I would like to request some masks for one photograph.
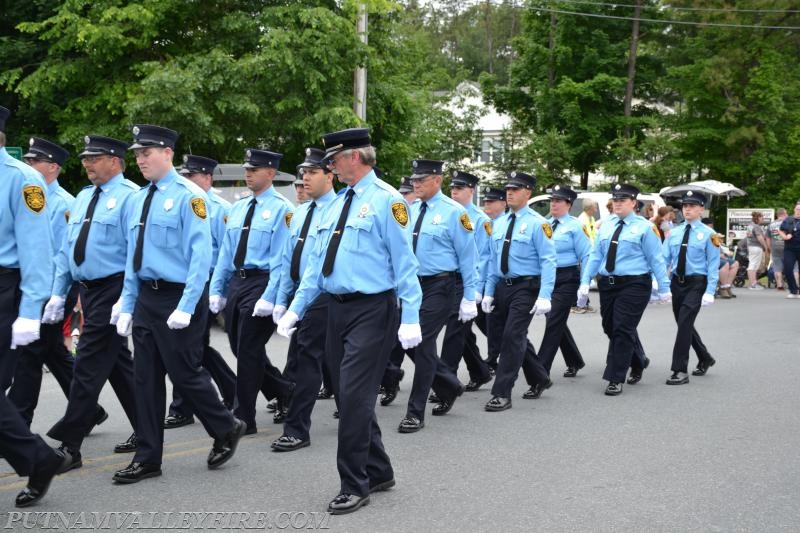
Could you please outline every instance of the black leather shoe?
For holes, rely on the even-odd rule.
[[[284,422],[288,415],[288,407],[284,407],[281,409],[276,411],[273,416],[273,423],[280,424]]]
[[[697,368],[692,372],[692,376],[704,376],[707,372],[710,367],[714,366],[716,360],[712,357],[708,357],[710,359],[698,362]]]
[[[577,367],[567,367],[567,368],[563,374],[563,377],[572,378],[577,376],[578,372],[580,369]]]
[[[277,407],[278,400],[277,399],[273,399],[268,402],[266,408],[268,412],[275,412]]]
[[[63,473],[68,471],[82,467],[82,458],[81,454],[79,450],[73,450],[62,444],[58,449],[63,456],[70,457],[70,461],[64,465],[63,469],[58,472]]]
[[[622,383],[610,382],[605,391],[605,395],[614,396],[618,395],[622,393],[623,387]]]
[[[418,431],[424,428],[424,421],[417,418],[406,415],[403,419],[398,427],[398,431],[401,433],[413,433]]]
[[[234,418],[234,426],[228,434],[223,439],[215,440],[207,460],[208,469],[214,469],[219,467],[232,458],[235,453],[240,439],[246,431],[246,424],[241,420]]]
[[[485,405],[485,410],[491,412],[497,412],[506,410],[512,408],[512,403],[510,398],[505,398],[497,396],[493,396]]]
[[[257,434],[257,426],[254,424],[246,426],[245,435],[250,435]]]
[[[193,416],[186,417],[179,414],[170,414],[165,418],[164,425],[164,429],[172,429],[194,424],[195,421]]]
[[[332,416],[334,419],[338,419],[340,418],[338,409],[333,411]]]
[[[395,486],[396,484],[394,478],[381,482],[373,484],[371,481],[369,488],[369,492],[372,493],[376,492],[385,491]]]
[[[351,513],[368,504],[370,499],[369,495],[363,497],[350,494],[340,494],[329,503],[327,511],[334,515],[338,515]]]
[[[393,386],[389,386],[383,387],[383,392],[380,399],[380,406],[387,406],[391,404],[396,398],[399,391],[399,382]]]
[[[552,385],[552,381],[548,378],[547,382],[533,385],[530,389],[523,394],[523,399],[536,399],[540,398],[545,389],[549,389]]]
[[[136,483],[144,479],[161,476],[162,475],[161,466],[160,464],[151,464],[135,462],[132,462],[129,466],[116,472],[115,473],[112,479],[117,483],[128,484]]]
[[[284,435],[272,442],[271,447],[274,452],[283,452],[292,451],[310,446],[310,441],[306,440],[302,440],[296,437]]]
[[[68,452],[66,452],[60,450],[53,450],[54,454],[41,464],[37,464],[34,471],[30,476],[27,485],[16,497],[15,502],[15,506],[19,508],[29,506],[37,502],[43,498],[47,492],[53,478],[59,473],[65,471],[72,460]]]
[[[441,399],[435,394],[437,393],[431,392],[428,398],[428,402],[431,403],[441,403]]]
[[[492,375],[490,374],[485,380],[481,379],[475,380],[470,380],[466,386],[465,390],[470,392],[479,390],[483,385],[488,383],[492,381]]]
[[[666,381],[666,385],[677,385],[688,384],[689,382],[688,374],[683,372],[674,372]]]
[[[96,411],[94,420],[93,420],[92,424],[87,430],[85,434],[87,437],[95,427],[100,425],[107,420],[109,416],[107,412],[100,406],[98,406],[98,410]]]
[[[432,409],[432,414],[435,416],[440,416],[445,415],[451,410],[453,405],[457,399],[459,397],[466,391],[466,387],[462,385],[453,397],[449,399],[443,401]]]
[[[333,393],[326,388],[322,387],[317,396],[318,399],[324,400],[333,398]]]
[[[114,449],[114,453],[128,453],[136,451],[138,447],[138,439],[135,432],[124,442],[115,445]]]
[[[629,377],[627,379],[627,383],[632,385],[637,383],[641,381],[643,373],[643,369],[631,369]]]

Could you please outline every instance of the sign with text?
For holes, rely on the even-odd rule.
[[[774,220],[774,209],[770,208],[741,208],[737,209],[727,209],[726,237],[727,246],[731,246],[747,236],[747,228],[752,222],[752,215],[753,211],[760,212],[763,216],[761,223],[767,233],[769,232],[768,228],[770,223]]]

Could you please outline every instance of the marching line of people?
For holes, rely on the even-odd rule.
[[[367,129],[355,128],[325,134],[322,148],[308,148],[298,171],[307,200],[296,207],[272,187],[283,154],[255,148],[245,150],[245,181],[251,193],[229,206],[211,189],[216,160],[186,154],[180,173],[172,166],[178,133],[162,126],[139,124],[132,127],[133,143],[87,134],[80,157],[90,183],[72,201],[54,180],[68,154],[50,141],[34,138],[24,166],[0,148],[3,194],[12,209],[0,212],[0,227],[7,237],[0,253],[0,281],[5,285],[0,378],[9,394],[0,400],[0,452],[29,483],[17,498],[17,506],[30,505],[43,497],[56,473],[82,467],[81,446],[84,437],[108,416],[97,400],[106,380],[112,385],[134,432],[113,451],[134,454],[129,466],[114,473],[113,482],[127,484],[162,475],[163,430],[192,424],[196,415],[213,441],[206,463],[211,470],[232,459],[242,436],[256,433],[256,403],[259,392],[276,403],[274,422],[283,424],[283,433],[270,444],[274,452],[294,451],[311,445],[311,414],[317,399],[333,396],[339,418],[337,462],[341,485],[327,509],[334,514],[351,513],[369,502],[371,494],[395,486],[394,471],[382,441],[374,404],[389,405],[397,397],[405,354],[414,362],[414,375],[399,433],[415,433],[425,427],[426,401],[433,390],[433,416],[447,415],[465,390],[475,391],[493,380],[485,411],[498,412],[512,408],[512,391],[521,368],[528,387],[522,398],[537,399],[551,386],[550,371],[559,348],[567,366],[565,377],[574,377],[586,363],[567,325],[572,307],[586,308],[590,281],[597,276],[603,329],[608,338],[605,394],[619,395],[624,382],[637,383],[649,363],[636,330],[655,282],[661,300],[672,303],[678,329],[668,385],[686,384],[690,346],[700,359],[693,375],[702,375],[715,363],[693,326],[700,307],[713,303],[718,277],[719,239],[699,218],[706,200],[700,193],[687,193],[682,206],[686,223],[675,227],[662,245],[656,226],[635,213],[638,189],[623,183],[612,189],[613,214],[597,229],[568,214],[577,194],[566,185],[554,186],[547,219],[528,207],[537,178],[521,171],[509,172],[503,187],[486,190],[485,215],[472,202],[479,178],[464,171],[451,172],[451,198],[443,194],[444,161],[418,158],[398,191],[378,177],[376,152]],[[41,380],[41,365],[63,366],[68,400],[64,416],[47,433],[62,444],[54,450],[28,430],[39,389],[20,384]],[[60,327],[74,286],[86,319],[74,362],[67,364],[48,333]],[[215,314],[223,313],[236,372],[209,343],[209,327]],[[272,364],[265,346],[274,332],[291,339],[283,372]],[[125,154],[131,150],[148,185],[140,188],[124,177]],[[539,353],[526,336],[534,315],[546,316]],[[487,359],[482,358],[472,328],[474,322],[487,338]],[[456,375],[463,357],[470,381],[463,385]],[[165,376],[173,383],[173,400],[167,409]],[[0,133],[10,112],[0,107]],[[34,247],[24,240],[31,235],[41,236]],[[439,354],[436,339],[445,337]]]

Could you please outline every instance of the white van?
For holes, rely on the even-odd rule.
[[[598,208],[594,216],[596,220],[600,220],[610,215],[606,209],[606,204],[611,198],[611,192],[594,192],[580,191],[575,201],[570,208],[570,214],[576,217],[582,212],[585,200],[592,200],[598,204]],[[548,194],[534,196],[528,203],[531,208],[546,217],[549,216],[550,208],[549,203],[550,195]],[[640,193],[637,198],[645,204],[654,204],[655,210],[665,205],[663,198],[656,193]]]

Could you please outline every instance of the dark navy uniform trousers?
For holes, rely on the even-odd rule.
[[[109,381],[133,428],[136,428],[137,417],[134,380],[133,359],[125,338],[118,335],[114,325],[109,324],[112,307],[120,297],[124,277],[120,274],[103,280],[85,281],[80,287],[80,295],[84,317],[84,325],[75,360],[68,404],[65,414],[48,432],[48,436],[61,441],[72,449],[80,449],[84,437],[91,426],[95,416],[97,401],[105,382]]]
[[[328,312],[326,350],[330,366],[336,404],[340,415],[338,433],[337,465],[341,481],[341,492],[361,496],[369,495],[369,486],[393,479],[394,475],[390,460],[384,448],[375,412],[378,387],[397,334],[399,318],[395,292],[391,290],[372,295],[357,293],[350,295],[331,295]]]
[[[135,379],[137,390],[137,433],[139,445],[133,462],[161,464],[163,449],[163,425],[166,407],[166,389],[165,378],[167,374],[185,402],[198,417],[209,435],[215,439],[224,439],[234,426],[234,416],[224,407],[211,383],[209,374],[201,365],[203,349],[202,341],[208,313],[208,295],[204,292],[195,309],[189,327],[173,330],[167,326],[167,319],[176,308],[183,294],[183,284],[160,284],[158,289],[153,288],[151,282],[142,281],[133,317],[133,336],[135,359]]]
[[[265,346],[275,330],[275,324],[271,317],[252,317],[254,306],[261,296],[269,280],[269,275],[265,270],[257,273],[249,274],[244,278],[234,274],[230,284],[226,315],[226,323],[231,350],[237,358],[236,389],[237,405],[235,409],[236,416],[247,424],[249,429],[256,427],[255,408],[259,389],[269,399],[286,397],[289,393],[291,382],[283,377],[280,372],[270,361],[267,355]]]
[[[681,283],[676,275],[671,279],[672,307],[678,329],[673,351],[671,371],[688,373],[689,351],[690,346],[694,349],[700,362],[707,361],[712,358],[693,325],[700,310],[707,283],[707,277],[703,275],[686,276]]]
[[[604,332],[609,339],[609,346],[603,379],[610,382],[621,383],[625,381],[628,369],[632,366],[642,368],[639,358],[643,356],[636,329],[648,304],[651,292],[651,277],[648,273],[642,275],[606,277],[601,275],[598,282],[600,298],[602,325]]]
[[[491,377],[488,364],[482,359],[476,343],[476,338],[472,330],[473,320],[466,322],[461,322],[458,317],[461,297],[455,304],[455,308],[448,319],[445,329],[445,333],[442,346],[441,359],[453,372],[457,374],[460,361],[463,358],[471,380],[477,382],[487,382]],[[461,278],[456,278],[456,291],[463,295],[463,284]]]
[[[571,309],[575,302],[580,280],[580,272],[577,266],[557,268],[555,285],[551,300],[551,310],[546,316],[546,325],[538,355],[549,375],[557,351],[560,347],[566,366],[579,369],[585,366],[582,356],[576,344],[567,324]]]

